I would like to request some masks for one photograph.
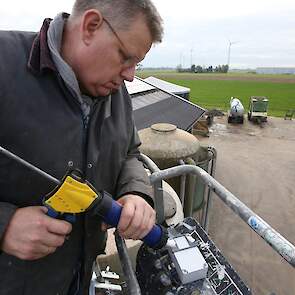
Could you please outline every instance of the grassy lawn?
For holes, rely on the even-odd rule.
[[[253,80],[258,79],[273,79],[290,80],[295,81],[295,75],[283,74],[258,74],[238,72],[220,73],[200,73],[202,74],[185,72],[183,73],[179,73],[174,70],[140,70],[142,71],[137,71],[136,75],[142,78],[145,78],[150,76],[154,76],[160,79],[165,80],[171,78],[176,77],[181,80],[186,80],[186,79],[190,80],[207,79],[211,80],[223,78],[231,79],[249,79]]]
[[[234,96],[240,99],[247,110],[250,96],[266,96],[269,100],[269,107],[268,112],[270,116],[284,116],[287,109],[295,109],[295,84],[291,79],[295,79],[294,75],[268,75],[246,74],[238,74],[234,73],[226,74],[203,74],[177,73],[171,71],[167,72],[148,72],[140,73],[141,78],[152,75],[164,80],[187,87],[191,89],[190,95],[191,101],[204,108],[209,109],[217,108],[226,111],[229,107],[230,98]]]
[[[269,100],[269,115],[274,116],[284,116],[287,109],[295,109],[295,84],[287,83],[258,82],[252,81],[240,81],[218,80],[205,80],[193,81],[170,79],[167,81],[180,85],[191,88],[191,101],[207,109],[218,108],[226,111],[229,107],[230,96],[234,96],[240,99],[246,109],[248,107],[249,101],[249,97],[253,95],[258,96],[266,96]]]

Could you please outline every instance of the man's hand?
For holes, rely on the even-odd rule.
[[[121,236],[124,238],[138,240],[136,239],[141,239],[147,235],[152,228],[155,223],[156,218],[156,214],[153,208],[141,197],[136,195],[128,194],[119,199],[118,201],[123,207],[119,223],[117,228]]]
[[[46,215],[47,210],[46,207],[28,207],[17,209],[12,217],[2,238],[1,249],[8,254],[12,255],[24,260],[35,260],[46,256],[51,253],[55,252],[56,248],[61,246],[64,242],[67,235],[71,232],[72,228],[71,224],[65,221],[52,218]]]

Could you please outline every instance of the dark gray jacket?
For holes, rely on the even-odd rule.
[[[6,148],[57,178],[62,179],[70,164],[84,172],[86,179],[98,190],[104,189],[117,198],[129,192],[135,192],[152,202],[150,198],[151,193],[147,178],[142,165],[137,159],[139,142],[133,119],[131,102],[125,87],[121,87],[111,98],[111,115],[105,118],[106,108],[106,98],[96,98],[103,101],[93,103],[88,126],[84,124],[81,108],[65,86],[50,57],[46,41],[46,37],[49,21],[46,19],[39,34],[23,32],[0,32],[0,145]],[[67,294],[73,276],[77,271],[79,263],[82,263],[81,271],[83,286],[86,294],[90,278],[92,261],[104,248],[104,235],[100,232],[100,219],[87,214],[79,216],[68,241],[53,254],[35,261],[23,261],[5,253],[0,254],[0,295]],[[54,184],[10,159],[0,154],[0,239],[15,209],[19,207],[42,205],[42,198],[54,188]]]

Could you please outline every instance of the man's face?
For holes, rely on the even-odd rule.
[[[82,45],[77,52],[76,59],[74,66],[74,70],[80,85],[81,91],[86,94],[94,96],[106,96],[113,92],[117,91],[124,80],[132,81],[134,77],[136,64],[141,61],[149,50],[152,44],[152,39],[147,26],[143,18],[138,17],[130,26],[128,30],[124,31],[115,31],[109,20],[103,20],[102,24],[94,32],[92,37],[88,40],[87,45]]]

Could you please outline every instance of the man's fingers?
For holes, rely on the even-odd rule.
[[[153,208],[152,210],[148,204],[147,206],[143,203],[135,204],[131,203],[131,204],[126,203],[123,208],[119,224],[118,229],[120,233],[124,238],[139,239],[143,238],[148,234],[155,222],[155,214]]]
[[[66,236],[72,229],[71,224],[65,221],[59,220],[46,216],[47,208],[36,206],[31,206],[17,209],[10,220],[2,239],[1,248],[2,251],[15,256],[21,259],[31,260],[40,258],[54,252],[57,248],[63,244]]]
[[[130,225],[132,221],[133,217],[135,213],[135,208],[136,210],[135,204],[131,202],[126,202],[123,207],[122,210],[120,219],[117,228],[120,233],[125,233]]]
[[[36,255],[39,254],[43,256],[46,256],[55,252],[57,247],[51,247],[46,245],[42,245],[38,250],[38,252],[36,252]]]
[[[48,216],[44,216],[46,217],[46,225],[49,232],[57,234],[66,236],[67,235],[72,231],[72,224],[66,221],[57,219]]]
[[[44,242],[43,243],[46,247],[50,247],[55,248],[62,246],[64,243],[66,236],[63,235],[53,234],[49,232],[48,233],[44,238]]]
[[[130,232],[128,233],[132,239],[141,239],[147,235],[150,231],[155,223],[155,219],[152,213],[151,215],[149,210],[136,210],[132,222],[133,227],[130,227]]]
[[[155,223],[155,214],[150,214],[148,213],[145,218],[143,222],[144,228],[141,230],[135,233],[135,235],[139,238],[137,239],[141,239],[143,238],[150,232],[153,227]]]

